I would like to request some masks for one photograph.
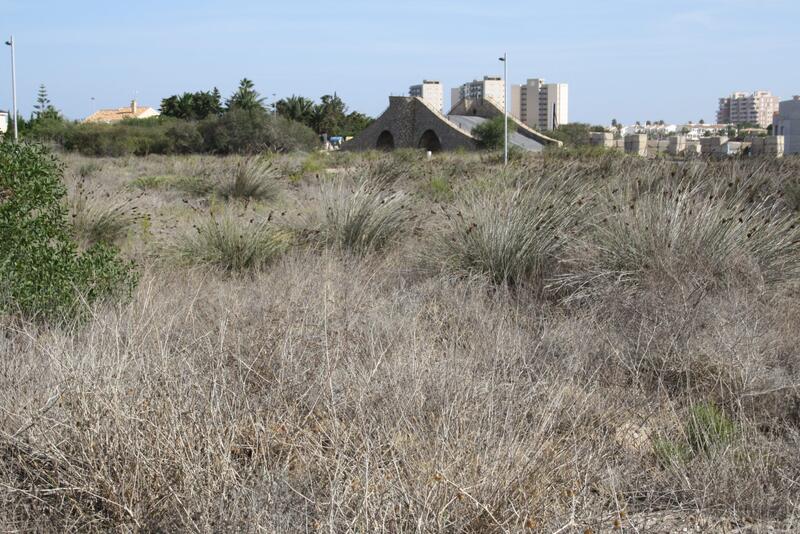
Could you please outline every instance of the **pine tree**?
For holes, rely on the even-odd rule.
[[[36,118],[40,118],[45,112],[52,108],[50,100],[49,101],[47,90],[44,84],[40,84],[35,105],[34,104],[35,116]]]

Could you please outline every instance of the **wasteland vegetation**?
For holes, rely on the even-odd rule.
[[[0,458],[0,526],[9,531],[597,532],[615,529],[644,532],[797,530],[800,526],[800,184],[800,160],[667,161],[591,152],[517,154],[505,169],[497,152],[434,154],[408,150],[366,154],[269,151],[258,156],[160,155],[115,158],[60,154],[63,170],[39,148],[22,153],[5,150],[0,171]],[[50,303],[24,282],[41,266],[19,260],[22,213],[42,213],[18,202],[32,170],[41,169],[58,195],[48,198],[49,222],[62,246],[57,313],[36,313]]]

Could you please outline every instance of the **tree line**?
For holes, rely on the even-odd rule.
[[[244,78],[226,100],[215,86],[211,91],[186,92],[163,98],[160,106],[161,116],[147,119],[131,119],[112,124],[82,123],[66,120],[50,101],[45,86],[40,86],[34,110],[28,122],[18,117],[20,133],[23,137],[60,144],[65,148],[91,155],[115,155],[161,153],[240,153],[265,151],[311,150],[319,146],[320,135],[355,136],[372,122],[371,118],[358,112],[350,112],[339,95],[323,95],[318,103],[304,97],[292,96],[267,105],[251,80]]]

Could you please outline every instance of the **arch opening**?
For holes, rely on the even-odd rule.
[[[376,143],[376,149],[381,150],[387,151],[395,149],[395,144],[393,136],[391,132],[385,129],[378,137]]]
[[[433,152],[439,152],[442,148],[440,140],[436,133],[431,129],[427,129],[422,135],[418,143],[418,147]]]

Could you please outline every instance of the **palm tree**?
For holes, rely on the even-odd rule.
[[[260,97],[259,93],[254,90],[254,82],[244,77],[240,82],[238,89],[227,101],[227,106],[230,110],[234,108],[249,111],[254,111],[258,110],[262,111],[265,109],[263,103],[264,99]]]
[[[293,95],[287,98],[279,100],[276,104],[276,110],[278,114],[289,119],[306,124],[310,124],[314,105],[313,101],[305,97]]]

